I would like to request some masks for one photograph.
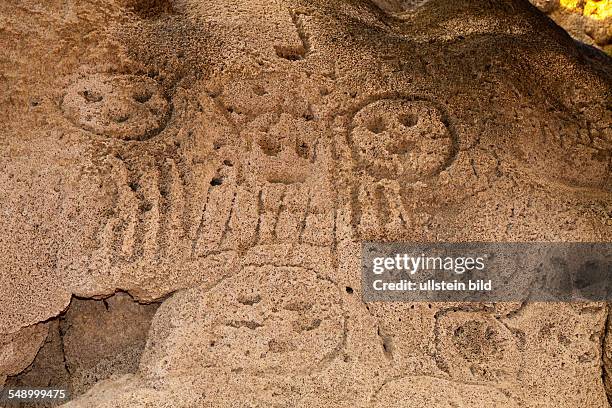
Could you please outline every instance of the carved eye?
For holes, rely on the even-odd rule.
[[[402,114],[404,115],[400,115],[399,119],[401,124],[405,127],[408,128],[416,126],[418,122],[418,118],[416,115],[412,114]]]
[[[149,101],[153,95],[151,91],[147,89],[143,89],[135,93],[133,97],[136,102],[141,103],[145,103]]]
[[[102,95],[94,91],[86,90],[82,92],[82,95],[87,102],[94,103],[102,101],[103,97]]]
[[[365,125],[367,129],[376,134],[379,134],[386,130],[386,125],[384,119],[380,116],[374,116],[368,120]]]

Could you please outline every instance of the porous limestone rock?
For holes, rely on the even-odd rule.
[[[7,0],[0,9],[0,136],[0,333],[11,334],[63,313],[73,295],[99,299],[121,290],[146,303],[173,294],[155,313],[137,372],[102,381],[67,405],[71,407],[398,406],[488,406],[608,407],[602,361],[607,308],[602,304],[562,304],[364,303],[361,298],[361,241],[610,241],[612,237],[612,159],[611,65],[606,56],[589,54],[525,0],[431,1],[427,2],[288,0],[186,0],[32,1]]]
[[[532,3],[545,13],[578,40],[590,45],[603,49],[607,54],[612,54],[612,3],[608,0],[532,0]]]
[[[7,377],[18,374],[28,367],[32,362],[46,338],[48,330],[48,325],[43,323],[26,327],[14,333],[0,335],[0,387],[4,384]]]

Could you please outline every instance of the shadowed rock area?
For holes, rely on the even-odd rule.
[[[137,304],[128,294],[120,293],[103,300],[93,300],[73,299],[66,312],[49,322],[47,334],[32,364],[16,376],[9,377],[5,383],[6,387],[57,387],[67,389],[72,398],[84,393],[99,381],[108,379],[114,376],[137,372],[148,334],[150,323],[159,304]],[[39,407],[40,403],[31,403],[31,407]],[[48,401],[47,406],[58,405]]]
[[[607,306],[602,303],[363,303],[361,296],[361,241],[549,241],[608,242],[612,241],[612,65],[605,54],[585,49],[526,0],[418,1],[187,0],[31,1],[9,0],[0,3],[0,294],[0,383],[66,385],[75,397],[66,407],[426,407],[608,407],[611,350]]]
[[[612,54],[612,3],[608,0],[533,0],[532,3],[545,13],[577,39],[585,43],[599,48],[605,51],[608,55]]]

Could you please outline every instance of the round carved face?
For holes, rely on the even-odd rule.
[[[437,174],[449,165],[455,153],[455,137],[442,111],[431,103],[427,101],[397,98],[395,99],[381,99],[367,105],[357,112],[354,118],[351,133],[351,144],[358,164],[376,179],[386,179],[412,181],[428,178]]]
[[[172,328],[163,341],[152,347],[144,357],[145,362],[152,361],[155,368],[147,373],[154,376],[164,372],[176,373],[188,367],[222,367],[251,374],[288,374],[309,373],[319,368],[342,347],[344,321],[339,293],[331,282],[322,279],[313,271],[302,268],[267,266],[249,267],[223,282],[212,291],[192,290],[182,293],[165,306],[158,317],[160,321],[171,321]],[[190,350],[190,353],[171,353],[174,349]],[[192,305],[195,313],[188,312],[186,305]]]
[[[148,77],[129,75],[97,74],[77,80],[68,87],[62,103],[62,108],[65,114],[74,124],[98,135],[125,140],[145,140],[155,135],[162,129],[170,114],[170,104],[160,90],[156,81]]]

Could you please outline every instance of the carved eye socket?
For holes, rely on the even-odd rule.
[[[103,97],[102,95],[94,91],[86,90],[82,92],[82,96],[84,97],[87,102],[94,103],[102,101]]]
[[[146,88],[135,93],[133,97],[136,102],[140,103],[144,103],[148,102],[151,98],[152,96],[152,92]]]
[[[258,144],[264,153],[268,156],[277,156],[281,152],[282,148],[280,141],[271,137],[262,137],[258,140]]]
[[[416,115],[412,114],[404,114],[406,115],[401,115],[399,118],[401,124],[405,127],[409,128],[417,125],[418,123],[418,118]]]
[[[374,117],[367,121],[365,125],[367,129],[376,134],[379,134],[386,130],[386,124],[383,118],[379,116],[374,116]]]

